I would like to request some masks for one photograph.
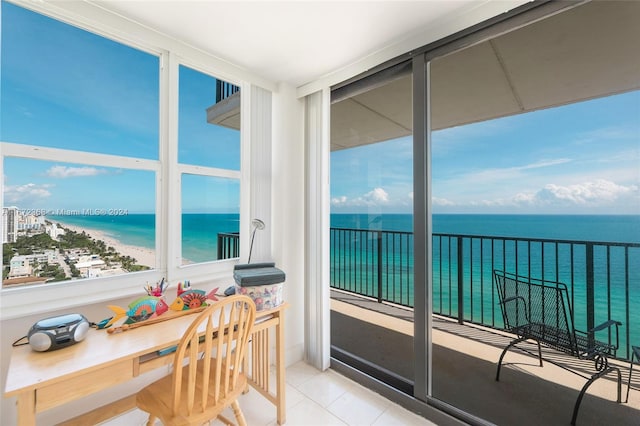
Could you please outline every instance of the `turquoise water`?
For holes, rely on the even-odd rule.
[[[433,233],[492,236],[501,237],[515,237],[569,240],[640,243],[640,216],[634,215],[473,215],[437,214],[433,216]],[[412,215],[401,214],[370,215],[366,214],[331,214],[331,227],[413,232]]]
[[[193,262],[201,262],[214,260],[217,255],[217,233],[238,232],[239,228],[239,214],[182,214],[182,257]],[[61,222],[86,228],[101,231],[124,244],[142,247],[155,250],[155,214],[130,214],[117,216],[47,216],[48,220]]]
[[[604,215],[599,216],[521,215],[433,215],[433,232],[437,233],[507,237],[542,238],[569,240],[640,243],[640,216],[626,216]],[[155,249],[155,214],[131,214],[119,216],[47,216],[48,219],[99,230],[104,232],[125,244]],[[239,214],[184,214],[182,218],[183,224],[183,250],[193,250],[192,258],[196,261],[210,252],[215,246],[215,242],[218,232],[239,232]],[[370,215],[362,214],[332,214],[331,219],[331,227],[413,232],[412,216],[403,214]]]
[[[620,243],[640,243],[640,216],[615,216],[489,215],[433,215],[433,233],[462,235]],[[595,278],[596,324],[610,317],[624,322],[620,343],[626,344],[626,332],[630,334],[630,341],[640,340],[640,315],[635,307],[640,306],[640,248],[613,248],[595,247],[596,263]],[[374,215],[360,214],[333,214],[330,227],[407,232],[384,243],[383,295],[406,305],[413,305],[413,255],[412,216],[399,214]],[[516,244],[488,248],[489,240],[467,239],[462,263],[464,282],[463,296],[465,317],[476,322],[500,321],[493,294],[492,266],[514,272]],[[542,245],[532,245],[526,257],[527,248],[518,243],[518,272],[526,275],[530,268],[532,276],[554,279],[557,267],[560,281],[574,285],[570,290],[575,310],[576,327],[584,328],[586,299],[584,265],[584,250],[575,245],[573,254],[569,245],[559,247],[556,251]],[[183,214],[182,249],[184,258],[196,262],[215,260],[217,253],[217,234],[221,232],[239,232],[239,215],[235,214]],[[78,216],[48,217],[48,219],[101,231],[125,244],[155,249],[155,216],[150,214],[131,214],[123,216]],[[370,237],[354,237],[352,242],[331,253],[331,275],[333,284],[338,277],[346,281],[357,281],[357,291],[373,294],[377,291],[377,258]],[[457,316],[457,261],[455,240],[441,239],[435,236],[433,247],[433,311]],[[350,271],[337,271],[336,260],[348,261]],[[572,258],[574,263],[573,279],[566,269]],[[628,299],[631,308],[628,312],[624,302]],[[624,286],[628,273],[630,286]],[[629,259],[628,268],[624,266],[627,255]]]
[[[587,246],[578,242],[640,243],[640,216],[558,216],[536,215],[434,215],[432,252],[433,270],[433,312],[458,317],[458,294],[462,294],[462,315],[465,320],[500,327],[502,320],[492,280],[492,269],[499,269],[549,280],[557,280],[567,284],[573,308],[576,329],[587,329],[586,260]],[[412,219],[410,215],[377,215],[331,215],[331,228],[368,229],[372,232],[332,233],[331,276],[333,286],[378,297],[378,276],[382,282],[382,298],[413,307],[413,248]],[[640,303],[640,247],[594,246],[595,325],[611,318],[622,322],[620,341],[624,353],[628,341],[640,341],[640,314],[636,311]],[[380,230],[407,232],[383,240],[379,253],[376,239]],[[458,270],[458,239],[435,234],[462,234],[462,271]],[[515,242],[513,238],[572,241],[576,244],[557,244],[545,242]],[[458,288],[459,271],[462,276],[462,289]],[[500,237],[511,238],[503,244]]]

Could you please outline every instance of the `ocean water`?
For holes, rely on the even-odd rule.
[[[630,215],[447,215],[433,215],[433,233],[491,236],[498,237],[517,237],[585,241],[640,243],[640,216]],[[155,214],[131,214],[118,216],[46,216],[50,220],[102,231],[125,244],[155,249]],[[185,256],[196,261],[209,257],[209,253],[216,251],[216,240],[218,232],[239,232],[239,214],[183,214],[182,219],[182,228],[183,250]],[[366,214],[331,214],[331,228],[346,228],[412,232],[413,226],[412,215],[401,214],[370,215]]]
[[[433,215],[433,312],[456,316],[458,300],[456,242],[436,234],[453,234],[467,236],[480,236],[640,244],[640,216],[625,215],[576,215],[572,216],[538,215]],[[597,265],[595,270],[596,324],[612,317],[625,323],[621,331],[621,346],[640,340],[640,316],[637,311],[640,301],[640,248],[597,247],[594,253]],[[331,228],[405,232],[402,236],[394,237],[385,243],[383,295],[386,299],[413,306],[413,266],[412,216],[403,214],[370,215],[366,214],[332,214]],[[477,322],[495,321],[500,315],[492,296],[491,266],[513,271],[516,267],[514,260],[516,249],[521,253],[526,249],[520,243],[489,249],[483,239],[466,239],[468,246],[462,257],[464,284],[463,297],[465,318]],[[530,268],[533,277],[543,271],[546,279],[555,277],[557,267],[560,280],[571,285],[570,294],[574,306],[576,327],[584,329],[586,320],[586,292],[583,253],[572,253],[569,245],[561,245],[555,252],[534,243],[528,256],[518,255],[517,269],[525,275]],[[340,280],[355,284],[354,290],[371,295],[377,294],[377,258],[369,237],[354,237],[358,241],[331,247],[331,284],[341,286]],[[239,232],[239,214],[184,214],[182,218],[182,249],[184,258],[194,262],[215,260],[217,253],[217,234],[221,232]],[[155,249],[155,216],[151,214],[131,214],[120,216],[80,216],[46,217],[51,220],[101,231],[125,244]],[[570,275],[567,271],[572,259],[575,270]],[[507,264],[501,264],[503,257]]]
[[[56,221],[89,229],[94,229],[102,232],[126,245],[131,245],[155,250],[155,214],[130,214],[109,216],[105,215],[87,216],[47,216],[47,220]],[[182,257],[193,262],[201,262],[215,260],[217,255],[217,233],[238,232],[239,228],[239,214],[182,214]]]
[[[586,241],[640,243],[640,216],[636,215],[488,215],[466,214],[435,214],[433,218],[433,233],[505,237],[514,237]],[[413,215],[403,214],[370,215],[366,214],[331,214],[331,228],[346,228],[413,232]]]
[[[615,246],[620,243],[640,244],[640,216],[600,215],[576,215],[566,216],[544,215],[434,215],[432,253],[433,311],[456,318],[461,311],[465,320],[501,328],[501,315],[492,280],[493,268],[560,282],[567,284],[574,315],[575,327],[582,330],[587,329],[587,245],[580,242],[614,243],[611,245],[594,245],[594,297],[595,325],[612,318],[621,321],[620,340],[623,356],[629,342],[640,342],[640,316],[637,311],[640,301],[640,247]],[[411,215],[356,215],[336,214],[331,216],[331,227],[345,229],[367,229],[372,232],[333,231],[332,235],[331,278],[333,286],[375,297],[381,292],[383,299],[413,307],[413,240]],[[570,241],[574,243],[515,242],[515,238]],[[461,263],[458,259],[458,239],[449,235],[462,236]],[[379,231],[398,231],[397,235],[383,232],[380,246],[376,241]],[[457,305],[461,293],[462,309]],[[463,283],[458,287],[459,272]]]

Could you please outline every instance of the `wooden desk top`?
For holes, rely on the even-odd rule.
[[[12,396],[20,392],[41,386],[45,383],[55,383],[72,377],[81,375],[88,370],[105,367],[126,359],[130,359],[177,344],[182,335],[194,318],[192,315],[185,315],[171,320],[133,329],[120,333],[110,334],[105,330],[90,329],[84,340],[76,344],[56,351],[46,352],[34,352],[29,345],[13,348],[5,389],[5,396]]]
[[[9,397],[47,385],[62,382],[90,371],[99,369],[176,345],[189,325],[195,319],[194,315],[183,315],[169,320],[132,329],[119,333],[110,334],[105,330],[90,329],[83,341],[65,348],[49,352],[35,352],[27,345],[13,348],[5,388],[5,396]],[[257,312],[256,321],[272,316],[288,306],[286,302],[273,310]]]

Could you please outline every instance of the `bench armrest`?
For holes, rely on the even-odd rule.
[[[586,336],[590,339],[595,339],[595,333],[602,330],[611,329],[612,326],[615,326],[615,343],[614,350],[617,350],[619,347],[619,328],[622,324],[621,322],[614,320],[608,320],[599,325],[594,327],[587,332],[586,333],[579,330],[574,330],[575,332]]]
[[[516,302],[516,309],[518,309],[518,305],[521,304],[521,308],[527,322],[530,323],[531,321],[529,317],[527,307],[527,303],[525,299],[521,296],[511,296],[499,301],[499,305],[501,305],[506,325],[515,326],[523,324],[508,324],[510,315],[507,314],[506,307],[510,302]]]
[[[505,304],[512,301],[520,299],[520,301],[521,299],[526,306],[526,302],[525,299],[521,296],[512,296],[500,301],[499,304]]]
[[[609,320],[589,330],[589,333],[593,333],[609,328],[614,325],[616,326],[616,332],[618,328],[618,327],[622,325],[622,323],[618,321],[613,320]]]

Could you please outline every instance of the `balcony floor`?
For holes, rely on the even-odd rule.
[[[433,393],[434,397],[471,414],[499,425],[570,425],[573,406],[585,379],[562,368],[569,365],[591,375],[592,362],[581,361],[553,350],[543,349],[544,366],[540,367],[537,360],[535,344],[519,345],[532,353],[511,349],[505,357],[500,382],[495,382],[496,364],[502,350],[512,339],[510,335],[482,327],[467,324],[461,325],[454,321],[434,316],[432,337],[433,349]],[[405,348],[411,348],[413,330],[412,311],[383,304],[332,290],[332,342],[361,357],[372,361],[405,377],[413,377],[413,359]],[[616,404],[616,382],[613,375],[596,380],[589,388],[582,402],[577,421],[577,425],[640,425],[640,368],[634,368],[628,403],[624,403],[627,391],[628,363],[615,362],[620,367],[622,375],[622,404]]]

